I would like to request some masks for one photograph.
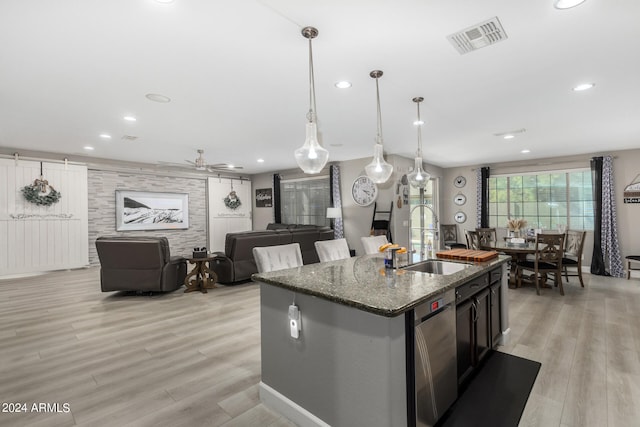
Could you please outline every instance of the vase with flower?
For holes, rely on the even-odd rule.
[[[510,233],[511,237],[518,238],[520,238],[521,232],[522,229],[526,227],[527,223],[527,221],[522,218],[518,218],[514,219],[509,219],[507,223],[507,227]]]

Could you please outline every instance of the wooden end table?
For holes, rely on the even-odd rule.
[[[184,284],[186,288],[184,292],[186,293],[190,292],[199,291],[206,294],[208,289],[216,288],[215,283],[217,279],[216,273],[208,268],[208,263],[214,259],[214,257],[205,257],[201,258],[185,257],[190,264],[196,264],[186,277],[185,276]]]

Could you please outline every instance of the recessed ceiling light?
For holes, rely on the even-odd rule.
[[[135,117],[131,116],[124,116],[123,119],[127,121],[134,122],[138,120]]]
[[[522,128],[520,129],[512,130],[499,133],[495,133],[494,136],[501,137],[505,139],[509,139],[514,138],[516,134],[518,134],[526,132],[526,128]]]
[[[555,0],[554,3],[554,7],[557,9],[568,9],[579,5],[585,1],[586,0]]]
[[[256,162],[260,163],[264,163],[265,161],[264,159],[260,158],[256,160],[258,161]]]
[[[165,4],[169,4],[174,2],[174,0],[154,0],[158,3]]]
[[[86,146],[82,148],[85,148],[83,149],[90,151],[94,150],[94,147],[88,146]]]
[[[111,139],[111,135],[107,134],[103,134],[105,133],[101,134],[100,135],[99,134],[100,138],[107,139]]]
[[[168,103],[172,100],[170,98],[164,95],[158,94],[150,93],[145,95],[146,98],[151,101],[162,103]]]
[[[416,126],[423,125],[425,122],[422,120],[417,120],[412,123]]]
[[[346,81],[340,81],[335,83],[335,87],[342,89],[350,88],[352,85],[350,82]]]
[[[582,91],[590,89],[594,87],[596,85],[593,83],[585,83],[577,85],[572,89],[575,91]]]
[[[530,150],[528,149],[524,149],[520,151],[522,152],[521,153],[525,154],[530,153]]]

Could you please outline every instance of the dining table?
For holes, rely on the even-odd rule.
[[[536,251],[536,246],[535,242],[526,241],[523,243],[513,243],[508,240],[489,241],[490,245],[482,245],[479,249],[488,250],[494,250],[498,252],[503,253],[512,257],[511,267],[509,277],[509,288],[515,288],[516,286],[517,262],[526,260],[527,255],[535,255]],[[542,287],[546,287],[546,273],[541,276],[542,282]]]

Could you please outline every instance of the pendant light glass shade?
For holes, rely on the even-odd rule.
[[[308,174],[317,174],[323,169],[327,162],[329,155],[328,151],[319,144],[317,134],[317,127],[315,122],[308,122],[306,125],[306,138],[303,146],[295,150],[295,159],[301,169]]]
[[[420,117],[419,103],[423,101],[423,97],[417,97],[413,99],[417,106],[418,118],[416,122],[418,129],[418,146],[417,155],[414,161],[414,168],[412,172],[407,175],[410,185],[416,188],[423,189],[427,186],[431,175],[425,171],[422,166],[422,148],[421,127],[423,123]]]
[[[413,171],[407,175],[410,185],[416,188],[424,189],[426,186],[430,178],[430,174],[423,170],[422,165],[422,157],[416,157],[414,161],[415,162]]]
[[[367,176],[372,179],[375,183],[383,183],[387,181],[391,175],[393,171],[393,166],[388,163],[384,160],[383,153],[383,145],[378,143],[374,144],[374,155],[372,161],[369,165],[365,166],[365,171]]]
[[[381,122],[381,115],[379,91],[378,82],[378,78],[382,76],[383,72],[379,70],[375,70],[370,73],[371,77],[376,79],[377,116],[377,132],[376,143],[374,146],[374,155],[371,163],[365,167],[365,174],[376,183],[384,183],[389,179],[393,171],[393,166],[385,161],[383,153],[383,144]]]
[[[321,146],[318,139],[315,102],[315,93],[313,63],[312,50],[312,39],[318,35],[318,29],[311,27],[306,27],[302,29],[302,35],[309,40],[309,94],[310,104],[307,116],[308,121],[306,125],[306,137],[303,146],[297,149],[294,154],[298,165],[306,174],[317,174],[323,169],[327,162],[329,155],[328,151]]]

